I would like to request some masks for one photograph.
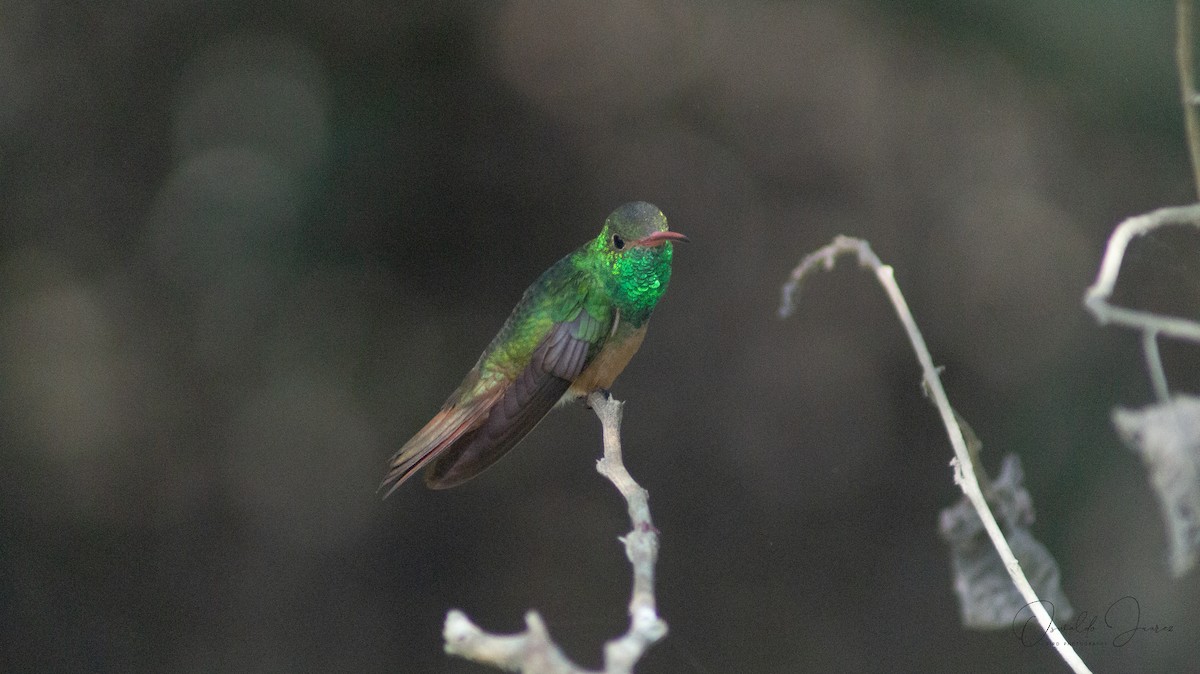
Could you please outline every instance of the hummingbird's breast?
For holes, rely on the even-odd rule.
[[[586,397],[591,392],[602,389],[610,389],[616,378],[625,368],[643,342],[648,324],[648,320],[636,327],[623,321],[619,313],[613,318],[617,322],[610,336],[588,366],[580,374],[569,388],[564,400]]]

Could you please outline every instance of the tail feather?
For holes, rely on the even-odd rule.
[[[389,469],[378,489],[388,489],[383,498],[390,496],[402,483],[452,445],[465,434],[478,428],[486,422],[493,404],[502,396],[504,387],[497,387],[496,391],[480,396],[466,405],[448,404],[423,427],[420,431],[395,453],[389,462]]]
[[[563,396],[571,382],[552,375],[537,376],[534,371],[527,369],[492,408],[489,415],[480,426],[459,437],[438,456],[425,475],[427,486],[434,489],[443,489],[456,486],[472,478],[494,464],[512,449],[536,426]]]

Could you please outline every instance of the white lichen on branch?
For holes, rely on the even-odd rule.
[[[1151,484],[1158,498],[1169,541],[1169,564],[1174,576],[1181,577],[1195,567],[1200,554],[1200,397],[1177,395],[1169,401],[1137,410],[1118,408],[1113,411],[1113,423],[1128,446],[1139,454],[1147,468]]]
[[[939,519],[939,533],[950,546],[954,589],[958,596],[962,623],[969,628],[983,630],[1011,629],[1031,609],[1010,579],[996,550],[988,541],[982,522],[965,495],[958,503],[941,511]],[[983,487],[989,501],[995,507],[1006,539],[1052,618],[1069,621],[1075,612],[1061,587],[1059,567],[1051,554],[1033,535],[1030,529],[1035,517],[1032,498],[1023,485],[1023,472],[1018,455],[1010,454],[1003,458],[999,477]]]
[[[1183,225],[1200,227],[1200,203],[1188,206],[1163,208],[1127,219],[1117,226],[1110,237],[1096,280],[1087,290],[1084,303],[1101,324],[1112,323],[1141,331],[1144,357],[1157,403],[1140,410],[1114,409],[1113,422],[1126,444],[1139,453],[1148,470],[1151,484],[1156,493],[1169,539],[1170,569],[1177,578],[1194,568],[1200,553],[1200,408],[1195,397],[1171,394],[1157,344],[1159,335],[1200,343],[1200,322],[1111,304],[1110,300],[1116,285],[1127,248],[1134,239],[1148,234],[1162,227]]]
[[[535,610],[526,614],[526,631],[513,635],[496,635],[485,632],[460,611],[454,610],[448,612],[443,633],[447,653],[506,670],[532,674],[629,674],[648,648],[667,634],[667,624],[658,617],[654,589],[654,576],[658,553],[658,532],[653,525],[648,504],[648,494],[630,475],[623,464],[620,429],[624,403],[611,398],[607,393],[597,392],[589,395],[588,402],[599,418],[603,427],[604,457],[598,461],[597,470],[615,485],[627,502],[632,531],[621,539],[633,569],[633,588],[629,605],[630,625],[626,633],[606,644],[604,655],[605,668],[599,672],[583,669],[569,660],[551,639],[543,621]]]
[[[936,405],[954,450],[955,481],[961,488],[978,514],[981,521],[1012,580],[1063,659],[1077,674],[1090,671],[1066,639],[1056,639],[1057,627],[1025,575],[984,497],[963,433],[943,387],[936,367],[904,297],[894,279],[893,268],[883,264],[865,240],[839,235],[828,245],[806,256],[793,271],[789,281],[784,285],[779,313],[782,318],[793,313],[796,295],[803,280],[817,268],[832,269],[839,255],[856,254],[860,266],[871,268],[888,296],[908,336],[922,369],[925,389]]]

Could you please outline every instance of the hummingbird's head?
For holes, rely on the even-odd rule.
[[[677,232],[669,231],[666,218],[658,208],[646,202],[631,202],[620,207],[607,217],[602,235],[606,248],[613,253],[620,255],[632,252],[636,249],[657,248],[670,241],[688,241],[687,237]]]
[[[658,208],[645,202],[632,202],[622,206],[607,217],[604,228],[592,245],[592,250],[600,254],[594,258],[600,260],[605,282],[625,317],[637,325],[648,316],[667,287],[671,274],[672,241],[688,241],[687,236],[668,230],[666,218]]]

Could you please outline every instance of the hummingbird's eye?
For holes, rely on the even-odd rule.
[[[612,238],[613,247],[618,250],[622,250],[625,246],[625,242],[622,237],[618,234],[614,234]]]

